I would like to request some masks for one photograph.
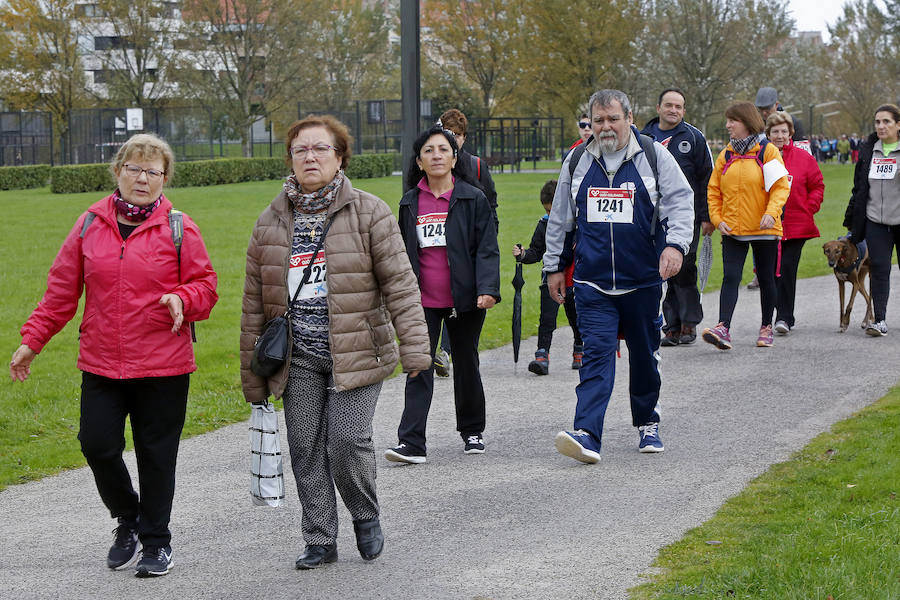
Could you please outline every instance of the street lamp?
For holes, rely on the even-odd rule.
[[[814,109],[819,108],[823,108],[829,106],[838,104],[838,101],[827,101],[827,102],[816,104],[809,104],[809,136],[811,137],[813,134],[814,120],[813,122]]]

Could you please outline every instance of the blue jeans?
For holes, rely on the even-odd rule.
[[[580,382],[576,389],[577,401],[574,428],[588,431],[600,443],[605,414],[614,386],[617,337],[621,330],[629,352],[629,387],[633,426],[638,426],[660,421],[657,409],[661,379],[658,368],[660,340],[662,285],[638,289],[625,295],[607,295],[586,284],[575,283],[575,296],[578,324],[584,343],[583,365],[579,372]]]

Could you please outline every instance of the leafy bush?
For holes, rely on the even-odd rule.
[[[255,181],[281,179],[287,174],[287,168],[281,158],[273,157],[271,158],[242,158],[195,161],[178,163],[176,167],[174,179],[170,182],[170,187],[185,187],[214,185],[235,183],[247,181]]]
[[[379,177],[390,175],[393,169],[394,163],[393,153],[391,154],[372,154],[356,155],[352,156],[345,172],[350,179],[361,179]]]
[[[6,190],[36,188],[45,186],[49,182],[51,167],[48,165],[32,165],[25,166],[0,167],[0,190]]]
[[[191,187],[217,185],[254,181],[282,179],[290,172],[281,157],[265,158],[236,158],[180,162],[176,164],[174,176],[169,183],[169,187]],[[55,193],[72,193],[92,191],[108,191],[115,187],[106,164],[92,164],[55,167],[49,168],[51,179],[51,191]],[[358,179],[387,176],[395,169],[395,153],[352,156],[346,172],[351,179]]]
[[[76,193],[94,191],[109,191],[115,188],[115,183],[109,169],[109,164],[97,164],[56,166],[51,169],[51,193]]]

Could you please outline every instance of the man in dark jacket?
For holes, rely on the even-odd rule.
[[[480,157],[473,155],[464,149],[467,132],[468,121],[465,115],[457,109],[450,109],[441,114],[440,121],[443,127],[454,134],[459,149],[458,168],[463,175],[484,192],[492,209],[495,226],[499,229],[499,221],[497,215],[497,209],[498,203],[496,190],[488,166]]]
[[[774,87],[760,87],[756,96],[755,104],[764,122],[771,113],[784,110],[778,101],[777,92]],[[791,114],[794,128],[794,134],[791,138],[795,141],[807,140],[807,136],[801,120],[795,114]]]
[[[684,121],[685,99],[683,92],[677,88],[668,88],[660,94],[656,109],[659,116],[648,123],[641,133],[651,137],[669,150],[676,160],[694,192],[694,230],[689,252],[685,257],[680,272],[669,280],[663,307],[665,321],[663,346],[675,346],[679,344],[692,344],[696,339],[696,326],[704,318],[697,283],[696,255],[701,231],[705,235],[711,233],[714,229],[709,220],[707,202],[707,186],[712,169],[712,157],[704,135],[695,127]]]

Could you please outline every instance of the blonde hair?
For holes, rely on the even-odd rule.
[[[110,165],[110,169],[114,177],[118,177],[119,172],[124,164],[137,156],[142,160],[151,160],[162,158],[165,179],[171,179],[174,173],[174,165],[175,161],[174,154],[169,144],[157,135],[150,133],[133,134],[119,149]]]
[[[790,138],[794,136],[794,130],[793,119],[789,113],[782,111],[776,111],[767,117],[765,124],[765,133],[768,138],[771,129],[775,126],[782,124],[787,124]]]

